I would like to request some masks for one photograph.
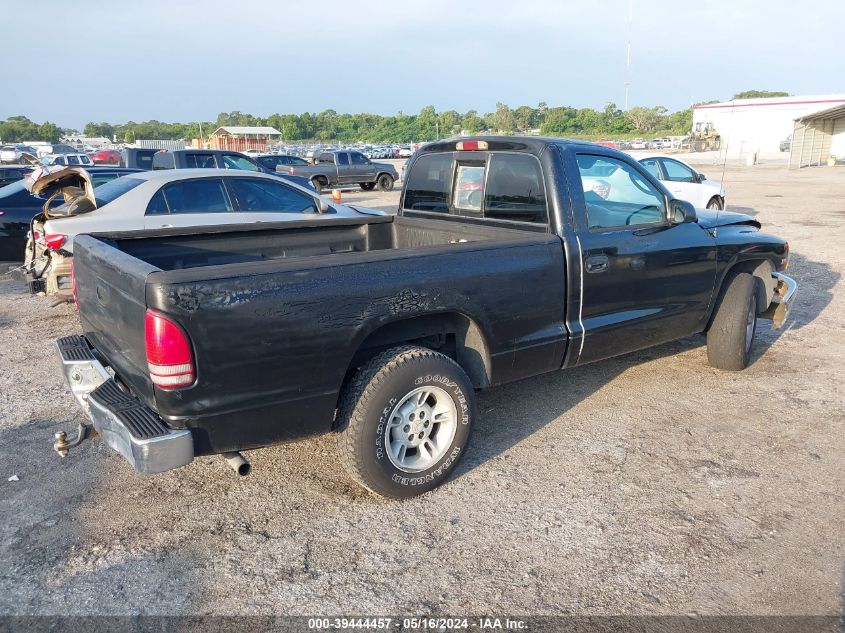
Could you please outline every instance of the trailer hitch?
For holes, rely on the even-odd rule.
[[[97,433],[91,426],[79,422],[76,436],[73,440],[68,441],[66,431],[57,432],[54,436],[53,449],[63,458],[67,456],[70,448],[76,447],[89,437]]]

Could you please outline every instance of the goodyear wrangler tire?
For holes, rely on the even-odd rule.
[[[390,498],[408,498],[431,490],[445,481],[465,452],[475,415],[475,401],[473,387],[463,369],[447,356],[423,347],[402,346],[389,349],[375,357],[356,372],[342,394],[338,415],[339,436],[338,449],[344,465],[352,477],[371,492]]]

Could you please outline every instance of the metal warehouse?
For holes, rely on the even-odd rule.
[[[839,105],[819,112],[796,119],[794,125],[789,164],[790,168],[797,168],[809,166],[835,165],[838,159],[845,158],[845,105]]]
[[[693,110],[693,124],[711,122],[721,136],[721,155],[731,158],[744,158],[756,153],[760,156],[780,156],[779,143],[792,134],[797,119],[845,104],[845,94],[834,95],[800,96],[754,99],[741,99],[719,103],[695,106]]]

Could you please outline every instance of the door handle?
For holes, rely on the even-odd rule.
[[[171,228],[174,226],[171,224],[163,224],[159,226],[161,227],[159,228]]]
[[[609,268],[609,258],[605,255],[596,255],[588,257],[585,261],[585,268],[587,273],[598,273],[607,271]]]

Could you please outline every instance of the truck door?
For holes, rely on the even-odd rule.
[[[349,176],[348,182],[356,184],[360,183],[375,182],[375,171],[370,162],[364,155],[359,152],[349,152],[350,163],[348,172]]]
[[[703,329],[716,278],[716,247],[714,238],[696,223],[679,223],[670,217],[669,202],[665,192],[636,162],[597,153],[577,153],[572,170],[579,176],[581,187],[573,186],[573,199],[579,224],[577,249],[582,265],[582,302],[580,318],[586,337],[577,363],[590,362],[687,336]]]
[[[339,152],[335,154],[337,170],[337,184],[347,184],[351,182],[350,160],[348,152]]]

